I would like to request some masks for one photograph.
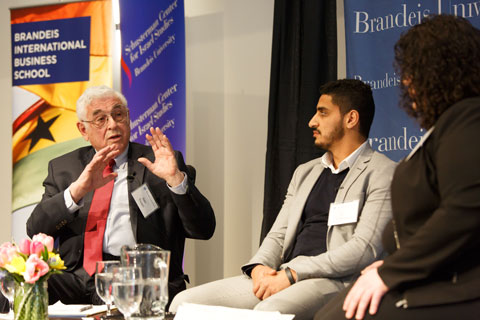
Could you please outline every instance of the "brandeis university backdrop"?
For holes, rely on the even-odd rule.
[[[480,1],[456,0],[404,0],[400,1],[392,0],[344,0],[347,78],[361,79],[372,87],[376,106],[376,112],[369,140],[374,149],[385,154],[395,161],[402,159],[413,149],[425,132],[418,127],[398,106],[400,78],[395,72],[393,65],[394,57],[394,44],[399,39],[400,35],[411,27],[422,22],[425,17],[435,14],[451,14],[467,18],[476,28],[480,27]],[[425,68],[431,67],[426,64]]]

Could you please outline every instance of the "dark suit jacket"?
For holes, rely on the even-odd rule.
[[[136,160],[140,157],[145,157],[154,162],[154,156],[151,148],[137,143],[130,143],[128,154],[128,176],[133,177],[128,183],[130,215],[133,232],[137,243],[149,243],[171,251],[171,256],[169,278],[169,293],[170,299],[177,293],[185,288],[184,277],[182,265],[185,238],[208,239],[212,236],[215,228],[215,219],[212,207],[209,202],[199,191],[195,186],[193,180],[188,179],[188,189],[186,195],[177,195],[169,190],[164,180],[157,177]],[[45,192],[40,203],[36,206],[27,222],[27,232],[29,236],[42,232],[52,236],[58,240],[60,255],[64,259],[68,273],[83,266],[83,253],[84,231],[93,193],[88,193],[84,198],[84,206],[71,215],[66,208],[63,193],[79,176],[94,156],[95,150],[91,146],[80,148],[50,161],[48,169],[48,175],[44,182]],[[144,183],[147,183],[160,208],[145,219],[130,193]],[[176,151],[176,157],[179,169],[188,173],[188,169],[185,164],[181,153]]]
[[[480,135],[480,97],[463,100],[450,107],[438,119],[432,132],[421,148],[417,150],[409,160],[401,162],[398,166],[392,182],[392,206],[400,247],[396,250],[393,234],[393,225],[386,229],[384,235],[384,245],[391,253],[379,269],[379,275],[390,289],[397,290],[403,294],[403,299],[408,307],[435,305],[465,301],[480,298],[480,169],[480,151],[477,140]]]

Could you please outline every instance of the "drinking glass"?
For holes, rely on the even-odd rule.
[[[130,320],[132,314],[138,311],[142,300],[143,290],[143,284],[141,274],[141,269],[138,267],[119,267],[114,269],[112,287],[112,291],[113,299],[117,308],[124,316],[126,320]]]
[[[121,262],[117,261],[97,261],[96,264],[95,285],[97,294],[105,303],[107,307],[107,311],[106,316],[108,317],[112,315],[111,310],[111,304],[113,300],[112,294],[112,286],[113,272],[114,268],[119,267]]]
[[[0,270],[0,290],[4,296],[8,299],[9,303],[9,314],[13,314],[13,306],[15,287],[15,281],[13,277],[8,271],[4,270]]]

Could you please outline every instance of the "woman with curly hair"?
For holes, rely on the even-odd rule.
[[[403,34],[395,46],[395,64],[402,80],[402,94],[401,105],[427,132],[413,151],[399,164],[393,177],[391,189],[393,217],[392,223],[384,230],[383,243],[389,254],[384,260],[378,261],[364,269],[354,285],[343,292],[317,313],[315,319],[406,319],[410,320],[441,319],[480,319],[480,149],[475,142],[480,136],[480,32],[465,19],[446,15],[432,16]]]

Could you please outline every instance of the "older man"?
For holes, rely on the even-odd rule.
[[[92,275],[95,271],[95,261],[102,260],[119,259],[121,246],[142,243],[154,244],[171,251],[169,282],[170,299],[185,287],[182,265],[185,238],[206,239],[212,237],[215,227],[215,217],[210,203],[197,189],[180,152],[174,151],[168,139],[158,128],[150,130],[146,137],[151,147],[130,142],[130,119],[126,101],[122,94],[105,86],[88,88],[77,101],[78,130],[91,146],[81,148],[52,160],[49,164],[47,177],[44,182],[45,192],[40,203],[36,207],[27,222],[27,232],[29,236],[42,232],[58,238],[61,257],[65,260],[67,270],[62,274],[52,276],[49,280],[49,297],[51,303],[60,300],[65,303],[85,303],[98,302]],[[148,199],[147,192],[154,198],[148,206],[137,202],[131,193],[137,189]]]
[[[391,214],[389,187],[395,164],[383,155],[373,151],[367,141],[374,113],[374,103],[370,87],[358,80],[345,79],[329,83],[322,87],[316,111],[309,124],[312,130],[316,146],[328,151],[324,156],[299,166],[293,176],[282,208],[274,224],[254,257],[242,268],[244,275],[217,281],[187,290],[178,295],[172,303],[171,309],[175,311],[182,302],[200,303],[295,314],[295,319],[311,319],[316,310],[354,279],[358,272],[366,265],[382,256],[380,235]]]

